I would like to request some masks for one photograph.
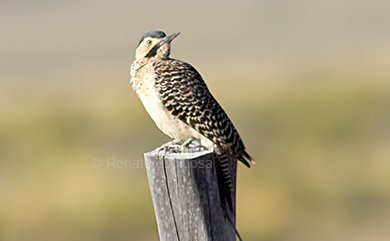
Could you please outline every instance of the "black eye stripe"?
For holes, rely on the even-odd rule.
[[[157,53],[158,48],[159,48],[158,44],[157,44],[155,45],[154,45],[146,55],[145,57],[148,58],[150,58],[156,55]]]

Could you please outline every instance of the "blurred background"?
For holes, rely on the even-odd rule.
[[[382,241],[390,239],[390,75],[390,1],[337,0],[307,1],[199,1],[195,2],[121,1],[16,1],[2,0],[0,6],[0,241],[52,241],[125,240],[158,241],[158,236],[142,154],[170,140],[157,129],[130,87],[128,74],[136,45],[144,32],[157,29],[182,33],[173,43],[172,56],[194,65],[201,73],[211,90],[234,122],[257,164],[250,170],[240,165],[238,187],[238,227],[246,241],[262,240],[267,241]]]

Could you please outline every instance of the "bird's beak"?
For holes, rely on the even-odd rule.
[[[172,34],[167,36],[160,41],[158,45],[159,45],[159,47],[164,45],[165,44],[169,43],[177,37],[180,33],[174,33]]]
[[[166,44],[168,44],[173,40],[179,35],[179,33],[175,33],[170,35],[164,38],[153,47],[145,56],[147,58],[149,58],[155,55],[158,49],[162,46]]]

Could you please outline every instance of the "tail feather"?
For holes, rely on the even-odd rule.
[[[252,157],[244,150],[241,154],[237,156],[237,159],[243,163],[246,167],[250,168],[252,163],[253,166],[255,163]]]
[[[219,193],[222,208],[228,221],[234,230],[236,235],[240,241],[243,241],[234,223],[231,218],[231,216],[234,212],[233,198],[234,192],[233,184],[230,166],[231,165],[229,157],[225,152],[220,154],[215,154],[215,162]],[[228,207],[227,210],[226,203]]]
[[[226,211],[226,202],[230,211],[233,211],[233,187],[232,178],[230,170],[230,161],[228,156],[225,152],[220,154],[216,154],[215,162],[218,184],[219,192],[222,206]]]

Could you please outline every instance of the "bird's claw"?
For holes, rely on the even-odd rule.
[[[198,142],[191,138],[187,139],[187,140],[180,144],[180,140],[174,140],[167,143],[161,146],[158,151],[159,156],[163,156],[167,153],[178,153],[193,152],[197,152],[202,151],[207,149]]]

